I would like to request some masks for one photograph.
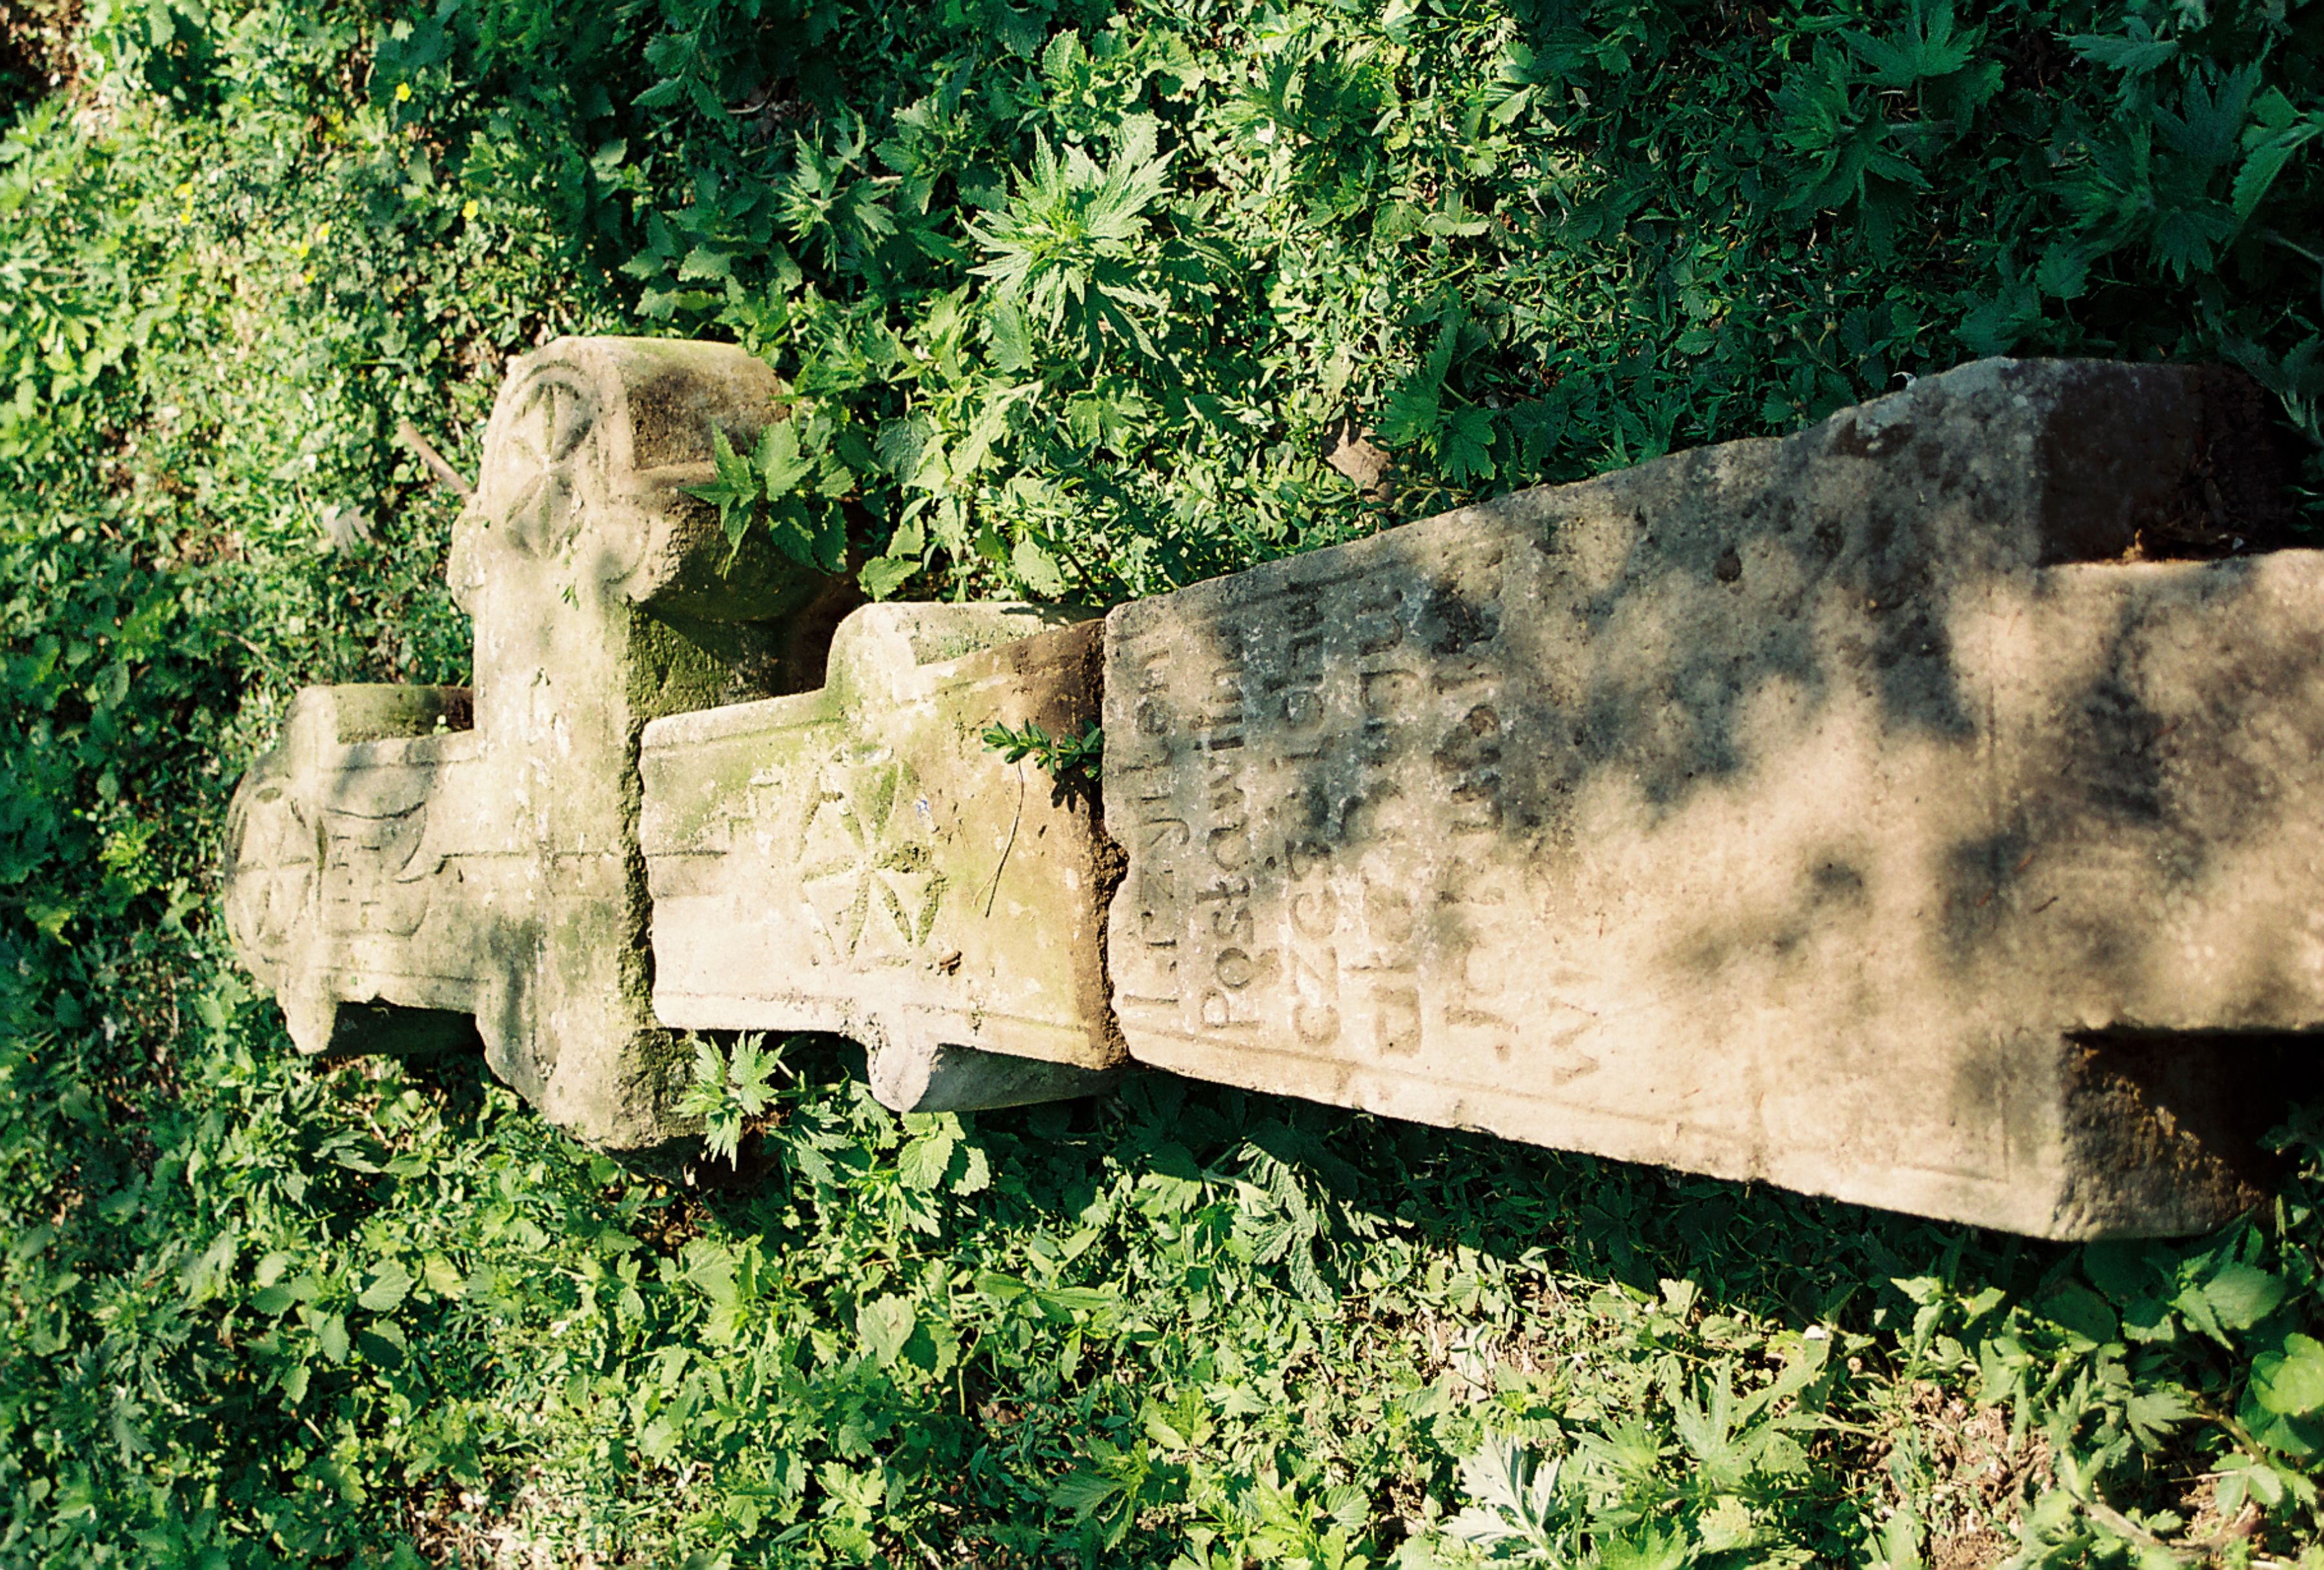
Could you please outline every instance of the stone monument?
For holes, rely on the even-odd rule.
[[[2324,556],[2283,545],[2278,466],[2249,383],[2212,369],[1983,361],[1781,439],[1707,448],[1578,485],[1542,488],[1081,620],[1025,605],[864,605],[750,542],[736,553],[700,501],[715,429],[742,446],[783,410],[764,367],[721,346],[567,340],[519,365],[487,432],[484,481],[455,540],[453,582],[476,621],[475,688],[314,688],[236,798],[226,905],[235,942],[308,1050],[428,1050],[480,1036],[495,1071],[581,1139],[632,1148],[685,1132],[666,1113],[676,1030],[832,1030],[866,1043],[875,1092],[897,1107],[967,1108],[1086,1093],[1128,1059],[1259,1089],[2052,1237],[2136,1235],[2210,1226],[2255,1196],[2251,1137],[2310,1067],[2323,1013]],[[1073,730],[1102,706],[1108,744],[1102,793],[1003,764],[978,738],[994,722]]]
[[[898,1046],[874,1055],[881,1083],[901,1104],[989,1105],[1088,1091],[1120,1057],[1096,980],[1100,851],[1092,812],[1061,812],[1041,793],[1006,864],[954,865],[944,834],[909,841],[926,858],[915,873],[890,854],[931,808],[893,795],[912,766],[939,777],[972,743],[935,721],[906,740],[900,771],[883,740],[846,722],[859,702],[896,708],[916,692],[966,686],[999,712],[1050,715],[1057,703],[1093,704],[1095,625],[975,660],[955,658],[1043,631],[1057,618],[1026,607],[929,607],[914,624],[879,606],[849,639],[837,689],[764,706],[717,706],[816,687],[845,586],[784,562],[757,536],[732,548],[713,508],[690,493],[711,480],[714,432],[746,448],[783,411],[771,371],[732,346],[641,339],[563,340],[513,365],[487,429],[481,484],[456,526],[448,576],[475,626],[474,688],[310,688],[294,702],[282,742],[250,771],[233,807],[225,910],[238,953],[281,1001],[294,1042],[306,1052],[427,1052],[480,1038],[493,1071],[576,1138],[611,1148],[650,1147],[687,1131],[668,1112],[687,1065],[669,1025],[760,1022],[752,1000],[795,995],[779,979],[824,957],[807,947],[751,946],[749,920],[724,932],[719,877],[766,892],[814,877],[869,802],[902,808],[857,881],[884,920],[897,897],[945,916],[918,931],[920,951],[948,941],[962,956],[897,993],[922,1009],[883,1032],[884,1006],[768,1013],[763,1022],[843,1029]],[[640,754],[648,721],[706,710],[748,739],[793,733],[820,752],[793,772],[784,848],[769,848],[772,762],[743,766],[733,798],[696,796],[687,768],[715,770],[715,725],[654,747],[649,770],[687,797],[650,813],[651,856],[641,853]],[[991,924],[1019,925],[1031,899],[1055,921],[1061,965],[1028,985],[988,984]],[[983,824],[1000,806],[939,796],[946,825]],[[923,1026],[928,1006],[972,1022],[938,1045]],[[983,926],[967,919],[966,882],[991,873]],[[991,1038],[1042,1060],[983,1064],[976,1048]],[[870,921],[848,946],[864,962],[885,953]],[[673,928],[725,948],[672,942]],[[838,811],[816,810],[835,783]]]
[[[2132,560],[2169,538],[2282,526],[2251,389],[2225,372],[1986,361],[1833,417],[1794,437],[1706,448],[1582,485],[1536,490],[1115,610],[1106,648],[1107,813],[1130,863],[1110,919],[1116,1005],[1132,1056],[1176,1073],[2056,1238],[2197,1230],[2246,1205],[2247,1106],[2282,1068],[2281,1051],[2229,1035],[2324,1025],[2324,555],[2290,550],[2217,560]]]

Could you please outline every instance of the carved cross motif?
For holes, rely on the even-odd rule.
[[[674,1027],[844,1029],[872,1045],[875,1080],[897,1106],[988,1105],[1086,1091],[1118,1060],[1094,949],[1102,909],[1093,812],[1038,799],[1019,808],[1005,845],[988,820],[1004,773],[973,737],[992,718],[1065,720],[1093,709],[1096,633],[1019,606],[867,607],[839,633],[836,685],[814,693],[844,587],[782,565],[755,535],[736,556],[710,510],[686,489],[710,480],[714,430],[747,448],[779,411],[773,375],[740,349],[649,340],[566,340],[515,366],[488,429],[482,486],[456,530],[449,576],[475,627],[475,688],[314,688],[299,696],[281,743],[252,770],[235,804],[226,910],[236,947],[282,1002],[293,1038],[305,1051],[417,1051],[481,1039],[493,1069],[558,1124],[595,1144],[636,1148],[682,1131],[665,1113]],[[695,717],[744,743],[712,751],[736,769],[694,779],[685,746],[646,750],[711,837],[691,836],[667,804],[646,803],[650,842],[641,847],[639,749],[649,720]],[[1056,929],[1018,948],[994,938],[1038,902]],[[859,977],[895,973],[839,1007],[806,977]],[[648,867],[700,896],[649,901]]]
[[[283,742],[250,773],[235,805],[227,910],[237,947],[282,999],[293,1037],[303,1050],[409,1050],[466,1039],[471,1019],[494,1070],[557,1122],[595,1143],[632,1147],[667,1137],[659,1071],[669,1046],[650,1009],[644,879],[635,853],[636,743],[650,718],[800,684],[785,664],[785,641],[825,585],[753,558],[733,563],[713,513],[685,490],[707,479],[714,429],[747,446],[779,411],[775,377],[755,358],[724,345],[566,339],[515,365],[488,427],[481,487],[456,530],[450,577],[475,627],[474,689],[355,687],[308,689],[294,704]]]

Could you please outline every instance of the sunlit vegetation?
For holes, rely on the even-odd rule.
[[[1493,1558],[1552,1565],[2319,1563],[2319,1122],[2294,1119],[2274,1199],[2216,1238],[2071,1251],[1147,1076],[1111,1100],[966,1118],[890,1116],[828,1041],[707,1043],[694,1095],[708,1148],[658,1167],[592,1156],[543,1126],[473,1063],[303,1062],[225,952],[213,874],[226,793],[304,681],[461,679],[467,633],[440,573],[456,501],[392,435],[407,419],[466,471],[508,358],[565,331],[719,336],[766,356],[798,394],[781,436],[722,466],[730,522],[886,597],[1019,595],[1102,605],[1379,529],[1460,501],[1800,423],[1980,354],[2226,358],[2255,373],[2311,444],[2324,392],[2324,5],[1576,0],[1103,4],[1102,0],[447,0],[443,5],[0,1],[0,1564],[51,1566],[475,1563],[1405,1567]],[[1323,459],[1332,440],[1366,430],[1394,467],[1360,489]],[[1093,768],[1095,738],[1008,736],[1028,750]]]

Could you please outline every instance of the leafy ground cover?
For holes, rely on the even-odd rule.
[[[2006,350],[2231,358],[2262,377],[2311,441],[2324,390],[2319,5],[1793,3],[632,0],[558,14],[532,0],[0,4],[0,1562],[30,1565],[490,1563],[1288,1565],[2104,1563],[2315,1563],[2324,1403],[2318,1282],[2324,1123],[2295,1115],[2273,1202],[2216,1238],[2069,1251],[1148,1077],[1111,1102],[964,1119],[890,1117],[828,1042],[715,1043],[696,1087],[716,1150],[687,1171],[621,1166],[555,1137],[469,1063],[301,1063],[228,962],[209,901],[224,796],[301,681],[460,679],[466,631],[439,577],[453,504],[390,437],[406,418],[466,467],[506,358],[564,330],[725,335],[768,356],[800,392],[798,418],[732,476],[731,517],[883,596],[1022,594],[1106,602],[1363,532],[1461,499],[1797,422],[1973,355]],[[1322,460],[1326,442],[1366,429],[1396,465],[1359,489]]]

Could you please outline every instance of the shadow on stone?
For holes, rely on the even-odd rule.
[[[2089,1090],[2080,1039],[2135,1025],[2202,1059],[2224,1030],[2324,1027],[2324,937],[2313,919],[2324,781],[2324,557],[2284,550],[2283,458],[2246,383],[2215,369],[1985,361],[1787,438],[1703,448],[1582,485],[1537,490],[1117,610],[1109,620],[1107,817],[1131,864],[1110,919],[1116,1006],[1134,1057],[1190,1076],[2046,1236],[2199,1230],[2231,1215],[2250,1193],[2144,1118],[2102,1149],[2088,1130],[2126,1100]]]

